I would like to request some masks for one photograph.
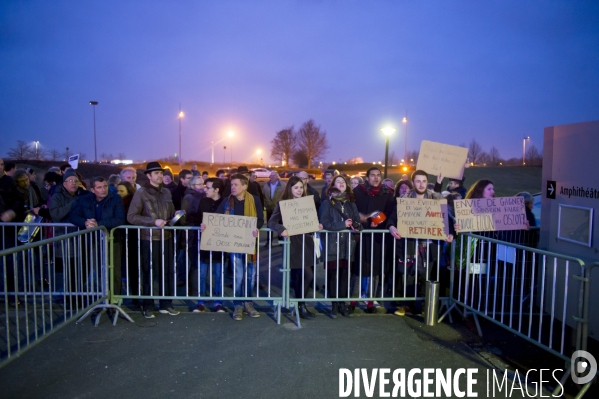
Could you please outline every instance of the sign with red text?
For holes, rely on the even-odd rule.
[[[319,223],[315,203],[312,195],[303,197],[286,200],[282,200],[278,203],[280,208],[283,224],[289,235],[290,236],[314,232],[319,230]]]
[[[444,221],[446,217],[443,210],[447,208],[447,200],[443,199],[439,200],[431,199],[405,198],[397,198],[397,229],[401,237],[443,240],[447,239],[447,233]]]
[[[458,200],[454,201],[454,206],[456,222],[456,231],[461,232],[520,230],[527,228],[524,197],[517,196],[515,197],[502,197]]]
[[[417,169],[423,170],[430,174],[437,176],[441,173],[444,177],[458,179],[462,179],[468,152],[467,148],[445,144],[423,140],[421,144],[417,165]]]
[[[222,214],[204,213],[202,222],[207,228],[201,233],[200,250],[234,253],[254,254],[256,247],[256,237],[253,236],[253,232],[257,229],[257,217],[252,217]]]

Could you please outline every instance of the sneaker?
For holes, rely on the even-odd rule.
[[[394,312],[394,315],[400,316],[404,316],[406,313],[405,309],[402,307],[398,309]]]
[[[194,313],[200,313],[207,312],[208,310],[203,304],[199,304],[191,311]]]
[[[214,312],[221,313],[225,313],[226,311],[223,305],[219,304],[214,307]]]
[[[375,308],[377,308],[381,306],[378,301],[374,301],[373,304]]]
[[[255,309],[252,303],[253,302],[246,302],[244,305],[244,309],[245,311],[250,317],[255,318],[260,317],[260,313],[257,311]]]
[[[152,310],[148,309],[144,309],[142,308],[141,312],[144,317],[148,319],[155,318],[155,316]]]
[[[233,314],[233,319],[237,321],[241,321],[243,318],[243,306],[235,306]]]
[[[159,309],[159,313],[164,314],[168,314],[174,316],[178,315],[181,313],[175,309],[171,306],[168,307],[164,309]]]

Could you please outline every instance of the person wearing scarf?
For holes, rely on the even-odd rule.
[[[361,247],[362,258],[357,260],[353,263],[352,272],[354,282],[352,297],[369,296],[382,295],[379,289],[380,276],[383,271],[387,276],[391,251],[383,246],[389,246],[392,240],[387,237],[383,242],[383,233],[361,235]],[[395,201],[393,189],[381,183],[381,171],[376,167],[371,167],[367,172],[365,183],[357,186],[354,190],[357,208],[360,213],[360,221],[364,229],[386,230],[386,223],[375,224],[369,216],[374,212],[382,212],[388,217],[393,213]],[[375,306],[379,304],[374,301],[368,301],[366,313],[376,313]],[[354,308],[356,303],[352,301],[350,309]],[[358,248],[356,253],[361,253]]]
[[[264,225],[264,218],[262,210],[262,204],[259,198],[247,192],[249,181],[247,177],[242,174],[236,174],[231,177],[231,194],[225,197],[217,209],[216,213],[242,216],[257,217],[257,228],[254,232],[254,237],[258,237],[259,229]],[[239,296],[252,297],[254,291],[256,275],[256,266],[254,262],[254,255],[249,255],[238,253],[229,253],[230,261],[234,269],[234,296]],[[233,319],[239,321],[243,319],[244,310],[251,317],[259,317],[260,313],[254,309],[252,301],[234,301],[234,306]],[[247,263],[247,274],[246,289],[242,290],[243,277],[246,276],[245,269]],[[207,227],[203,224],[199,227],[202,233]]]
[[[15,183],[15,204],[14,209],[16,213],[16,222],[21,222],[25,220],[27,213],[31,212],[37,216],[39,213],[41,205],[41,198],[31,186],[28,173],[24,170],[18,169],[13,176]]]

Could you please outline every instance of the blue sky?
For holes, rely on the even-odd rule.
[[[44,148],[82,152],[93,159],[93,118],[89,100],[99,101],[96,111],[99,154],[124,152],[128,158],[144,160],[168,156],[178,151],[178,108],[182,105],[183,158],[210,161],[211,141],[216,142],[215,159],[222,160],[227,131],[234,131],[233,158],[236,162],[254,161],[257,148],[270,155],[270,142],[278,130],[313,118],[327,133],[331,149],[323,161],[344,160],[361,155],[366,162],[383,160],[384,139],[379,129],[389,124],[399,129],[391,139],[391,150],[403,155],[405,127],[400,121],[408,110],[408,149],[418,149],[422,139],[458,145],[476,138],[486,150],[495,145],[503,158],[521,157],[522,137],[531,135],[531,142],[541,149],[544,127],[599,119],[599,2],[544,1],[250,1],[212,1],[2,1],[0,9],[0,154],[20,140],[39,140]]]

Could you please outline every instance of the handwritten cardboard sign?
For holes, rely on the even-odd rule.
[[[447,231],[444,222],[447,218],[442,210],[447,208],[447,200],[424,199],[412,198],[397,198],[397,211],[398,221],[396,226],[401,237],[443,240],[447,239]]]
[[[442,173],[443,177],[458,179],[462,179],[465,165],[467,159],[468,149],[462,147],[422,140],[417,165],[417,169],[421,169],[433,175],[438,175]]]
[[[524,197],[504,197],[458,200],[454,201],[456,223],[459,227],[458,232],[517,230],[526,229],[526,218]]]
[[[71,166],[73,169],[77,169],[80,156],[80,154],[76,154],[69,157],[68,162]]]
[[[252,235],[257,228],[257,218],[244,216],[208,213],[204,213],[202,223],[206,225],[205,231],[201,234],[200,249],[203,250],[234,253],[238,253],[255,254],[256,238]]]
[[[282,200],[279,202],[283,223],[290,236],[314,232],[319,230],[319,222],[313,196],[309,196],[286,200]]]

